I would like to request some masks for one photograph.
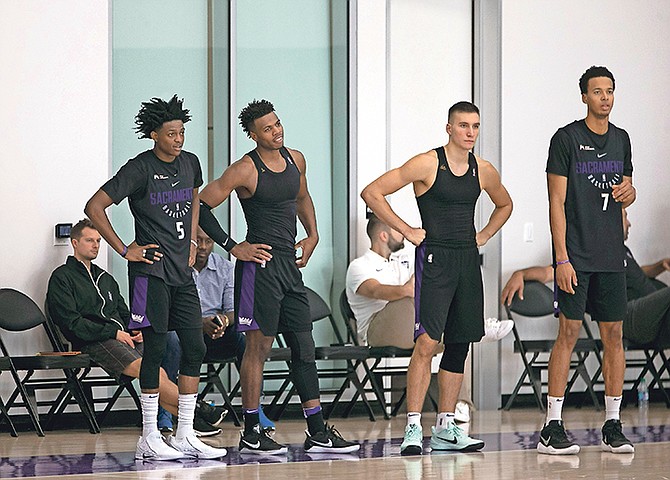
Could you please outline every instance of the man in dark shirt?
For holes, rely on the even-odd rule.
[[[603,374],[605,385],[606,417],[602,432],[603,436],[602,449],[616,453],[632,453],[634,446],[623,434],[619,415],[625,366],[622,338],[622,322],[626,311],[623,236],[621,226],[621,210],[634,202],[636,194],[632,182],[631,142],[627,133],[609,122],[609,116],[613,107],[615,83],[613,75],[607,68],[593,66],[586,70],[579,82],[582,100],[587,107],[587,117],[559,129],[551,140],[546,170],[548,184],[550,224],[553,243],[557,298],[560,310],[558,335],[549,359],[548,400],[547,414],[537,447],[539,454],[577,454],[581,447],[568,439],[562,419],[562,408],[572,351],[579,335],[587,302],[591,305],[591,318],[598,322],[603,345]]]
[[[314,205],[307,188],[305,157],[301,152],[284,147],[284,130],[271,102],[260,100],[249,103],[238,116],[244,132],[256,143],[256,148],[228,167],[219,178],[208,184],[202,193],[200,225],[210,237],[237,258],[235,269],[235,313],[238,330],[245,332],[247,342],[241,366],[242,398],[245,427],[239,443],[240,452],[258,454],[286,454],[287,447],[276,442],[261,428],[258,408],[260,399],[264,364],[276,334],[281,331],[291,351],[291,368],[292,380],[300,397],[308,428],[304,447],[307,452],[353,452],[360,448],[359,444],[345,440],[333,427],[327,428],[323,419],[315,357],[315,350],[307,295],[299,269],[306,265],[318,242]],[[247,223],[247,238],[237,245],[222,229],[210,210],[226,200],[234,190],[238,195]],[[307,237],[296,243],[296,216],[305,229]]]
[[[201,364],[205,352],[198,294],[190,272],[195,259],[198,216],[198,189],[203,183],[199,161],[195,155],[182,150],[184,139],[184,124],[190,120],[189,112],[175,94],[170,101],[154,98],[143,104],[135,120],[139,137],[154,140],[153,148],[143,152],[126,163],[113,178],[103,185],[87,203],[85,211],[110,246],[128,261],[131,318],[130,329],[142,330],[145,345],[140,374],[143,432],[137,444],[136,458],[167,460],[185,457],[216,458],[226,455],[227,450],[210,447],[196,437],[193,426]],[[175,436],[170,435],[165,444],[157,426],[158,398],[158,374],[166,346],[166,338],[168,330],[175,330],[183,346],[179,382],[178,428]],[[118,237],[105,211],[113,203],[118,205],[126,197],[135,221],[135,240],[127,245]]]

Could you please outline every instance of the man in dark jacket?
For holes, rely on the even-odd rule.
[[[85,352],[108,373],[118,379],[123,375],[138,379],[142,358],[142,333],[137,331],[128,331],[127,327],[130,314],[116,281],[110,274],[92,262],[97,257],[102,237],[89,219],[83,219],[71,229],[71,240],[74,255],[68,257],[66,263],[54,270],[49,281],[47,293],[47,303],[50,316],[75,350]],[[176,415],[178,408],[178,389],[161,368],[159,388],[161,405],[168,411]],[[220,407],[211,407],[202,405],[198,413],[200,420],[217,423],[225,413]],[[214,433],[219,433],[221,429],[215,429]]]

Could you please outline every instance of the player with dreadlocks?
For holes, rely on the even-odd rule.
[[[245,427],[239,443],[239,452],[261,454],[286,454],[287,448],[274,440],[260,427],[258,407],[263,377],[263,368],[276,334],[281,331],[291,351],[291,367],[292,380],[300,397],[308,428],[304,449],[309,452],[354,452],[360,447],[357,443],[345,441],[335,428],[324,425],[315,359],[315,349],[307,295],[299,269],[306,265],[318,241],[314,206],[307,188],[305,159],[301,152],[284,147],[284,130],[272,104],[266,100],[252,101],[242,111],[239,117],[243,131],[256,143],[256,147],[226,169],[221,177],[208,184],[202,192],[200,225],[210,237],[237,258],[235,274],[235,313],[239,331],[246,332],[246,347],[241,366],[242,398]],[[237,245],[222,229],[210,210],[225,201],[234,189],[237,193],[247,222],[247,239]],[[308,236],[296,243],[296,215]]]
[[[200,165],[196,155],[182,150],[184,141],[184,124],[190,120],[189,111],[183,108],[183,102],[174,95],[169,102],[156,97],[143,103],[135,121],[139,138],[150,138],[154,143],[153,148],[143,152],[127,162],[112,178],[101,187],[87,203],[85,211],[100,233],[112,248],[128,261],[131,319],[128,329],[141,331],[144,347],[140,376],[143,431],[137,445],[136,459],[170,460],[185,457],[216,458],[226,455],[225,449],[211,447],[196,438],[193,427],[201,363],[206,350],[203,338],[199,298],[190,270],[195,261],[199,206],[198,189],[203,183]],[[159,369],[166,347],[168,330],[176,330],[183,348],[180,364],[178,412],[177,434],[164,440],[157,427]],[[127,197],[134,220],[136,238],[128,245],[120,239],[110,222],[105,210],[113,203],[117,205]]]

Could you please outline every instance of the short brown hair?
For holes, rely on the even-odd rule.
[[[70,238],[73,239],[80,239],[84,228],[89,228],[93,229],[97,231],[97,229],[91,220],[87,218],[84,218],[76,223],[71,229]]]

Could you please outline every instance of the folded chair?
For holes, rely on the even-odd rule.
[[[524,367],[513,391],[505,405],[503,410],[509,410],[522,387],[531,387],[536,401],[540,409],[545,412],[545,405],[542,398],[542,387],[547,384],[542,378],[542,371],[548,370],[549,357],[556,338],[546,339],[525,339],[521,337],[518,327],[520,315],[530,321],[547,321],[546,317],[554,315],[554,295],[552,290],[542,283],[535,281],[526,281],[524,285],[524,300],[514,297],[511,306],[505,306],[508,318],[514,320],[513,333],[515,339],[514,344],[514,350],[521,357]],[[594,354],[599,358],[600,347],[598,343],[587,329],[587,338],[579,338],[574,348],[570,367],[573,373],[567,384],[565,395],[567,396],[576,380],[580,378],[584,381],[587,390],[597,410],[601,409],[593,387],[593,380],[586,368],[585,362],[589,355]]]
[[[88,399],[79,377],[84,370],[91,367],[91,360],[87,354],[66,354],[58,353],[56,336],[39,307],[26,295],[13,289],[4,288],[0,290],[0,350],[5,360],[0,365],[3,370],[8,371],[14,382],[15,388],[5,405],[7,411],[15,407],[24,407],[27,411],[38,436],[44,436],[44,429],[40,421],[38,406],[49,405],[49,410],[46,417],[46,428],[50,427],[58,412],[62,412],[63,404],[71,396],[75,400],[86,419],[91,433],[100,432],[93,408]],[[45,335],[49,342],[50,350],[32,355],[18,355],[10,353],[8,346],[8,332],[20,333],[27,332],[32,336],[40,331]],[[35,394],[39,390],[58,390],[57,398],[52,401],[38,401]],[[35,375],[48,371],[52,374],[48,376]]]

